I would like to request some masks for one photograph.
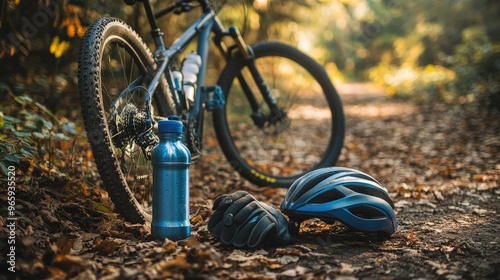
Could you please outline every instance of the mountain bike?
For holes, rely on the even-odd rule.
[[[249,181],[259,186],[287,187],[300,176],[312,169],[334,165],[339,157],[344,137],[344,117],[341,101],[325,70],[306,54],[291,46],[280,42],[264,42],[248,45],[236,27],[225,28],[217,15],[218,11],[209,0],[178,0],[155,14],[149,0],[125,0],[126,4],[133,5],[141,2],[148,20],[155,49],[152,53],[138,33],[122,20],[107,17],[99,19],[90,26],[82,39],[78,67],[78,83],[85,129],[100,176],[117,210],[126,220],[136,223],[148,222],[151,218],[152,182],[151,150],[158,142],[156,122],[174,114],[184,123],[185,141],[195,160],[202,153],[204,120],[205,112],[211,112],[216,136],[223,153],[233,168]],[[166,47],[163,40],[164,34],[157,26],[156,19],[167,14],[181,14],[201,9],[200,17],[170,46]],[[197,41],[195,53],[202,60],[196,73],[196,83],[188,84],[196,90],[188,97],[180,83],[184,84],[178,70],[182,66],[181,55],[191,43]],[[211,41],[220,52],[225,64],[215,85],[205,85]]]

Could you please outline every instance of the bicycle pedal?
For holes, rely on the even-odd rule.
[[[225,103],[224,96],[222,90],[219,86],[215,85],[213,86],[209,86],[204,88],[205,96],[205,107],[207,111],[212,111],[214,110],[223,108]]]

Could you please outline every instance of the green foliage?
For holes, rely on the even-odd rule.
[[[114,9],[120,12],[124,9],[117,8],[126,5],[121,1],[111,1],[104,6],[99,1],[55,0],[7,0],[2,2],[0,9],[0,69],[0,82],[16,95],[27,94],[44,105],[52,111],[63,110],[73,107],[77,98],[77,67],[78,53],[81,39],[88,25],[103,14],[106,9]],[[64,112],[68,114],[72,112]]]
[[[453,103],[481,102],[488,105],[499,107],[499,89],[500,62],[498,58],[500,51],[500,2],[487,0],[434,1],[430,0],[410,1],[376,0],[346,0],[339,3],[331,3],[329,8],[336,16],[326,23],[320,43],[329,46],[328,60],[335,62],[342,71],[354,74],[362,78],[368,78],[388,87],[390,94],[412,98],[424,101],[435,101]]]
[[[11,94],[10,95],[16,103],[10,107],[11,112],[0,111],[0,168],[6,175],[8,166],[15,166],[19,167],[21,171],[37,176],[51,176],[68,178],[70,169],[75,162],[74,152],[73,150],[77,132],[75,124],[63,118],[57,117],[44,106],[28,96],[15,96]]]

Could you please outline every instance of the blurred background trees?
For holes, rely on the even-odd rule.
[[[367,79],[386,86],[390,95],[409,97],[423,101],[457,103],[480,103],[487,106],[500,108],[500,5],[499,1],[483,0],[448,0],[440,1],[420,0],[416,1],[372,0],[347,0],[345,1],[331,1],[329,7],[335,15],[323,29],[323,36],[320,45],[325,45],[328,50],[334,50],[327,53],[327,61],[332,61],[345,73],[349,73],[354,77]]]
[[[269,39],[285,41],[299,47],[322,63],[335,81],[369,80],[387,87],[388,94],[400,97],[407,97],[426,102],[444,102],[454,104],[478,104],[500,107],[500,2],[493,0],[428,0],[406,1],[384,0],[242,0],[220,1],[215,0],[213,5],[220,6],[225,2],[220,15],[226,25],[235,24],[249,42]],[[148,26],[140,5],[128,6],[121,1],[47,0],[2,0],[0,11],[0,100],[5,99],[7,91],[15,95],[27,94],[53,111],[62,111],[78,101],[76,74],[79,43],[88,25],[101,16],[111,16],[121,18],[136,28]],[[170,44],[199,13],[194,12],[188,15],[164,17],[160,24],[166,35],[165,41]],[[167,5],[172,1],[153,1],[153,5],[158,9]],[[60,112],[76,119],[77,113],[70,111]],[[212,67],[221,68],[223,61],[217,61]],[[146,38],[150,30],[144,29],[140,31]]]

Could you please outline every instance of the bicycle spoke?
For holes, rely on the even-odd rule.
[[[120,50],[121,49],[118,49],[118,53],[122,67],[121,66],[123,73],[123,77],[125,78],[127,77],[126,70],[126,65],[124,57],[125,55],[125,50],[126,49],[122,48],[123,51],[121,55]],[[126,81],[129,83],[130,83],[130,80]]]
[[[145,104],[145,93],[147,89],[144,85],[144,79],[139,77],[144,73],[141,73],[141,64],[127,48],[119,44],[110,42],[103,53],[103,66],[101,70],[103,104],[106,109],[106,117],[108,122],[113,122],[112,127],[116,127],[120,126],[124,129],[130,125],[130,116],[123,118],[124,108],[130,104],[139,110],[143,108]],[[115,146],[114,148],[117,159],[120,163],[124,177],[129,188],[143,207],[148,208],[151,202],[150,191],[152,170],[150,166],[150,162],[145,158],[140,146],[134,142],[135,135],[126,135],[124,130],[119,131],[117,130],[111,136],[114,145],[120,143],[124,146]]]

